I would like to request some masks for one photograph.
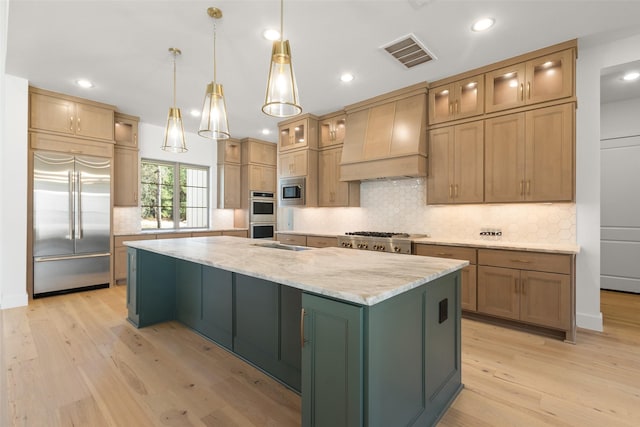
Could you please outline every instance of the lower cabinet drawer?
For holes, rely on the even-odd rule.
[[[467,260],[472,264],[476,264],[476,249],[472,248],[441,245],[435,245],[415,244],[415,251],[416,255],[446,258],[454,259]]]
[[[566,274],[571,274],[572,270],[571,265],[572,255],[521,251],[482,249],[478,249],[478,264],[492,266],[508,268],[548,272]]]
[[[287,244],[303,246],[307,246],[307,236],[305,235],[291,234],[287,234],[277,233],[277,240],[282,243]]]
[[[310,247],[322,248],[325,247],[338,247],[337,237],[328,237],[310,236],[306,236],[306,245]]]

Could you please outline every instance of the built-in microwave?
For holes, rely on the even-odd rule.
[[[261,222],[266,223],[275,223],[276,219],[275,197],[273,192],[251,191],[250,195],[249,212],[250,217],[248,222],[255,223]]]
[[[288,178],[280,180],[280,206],[305,206],[305,191],[306,179],[302,176],[297,178]]]

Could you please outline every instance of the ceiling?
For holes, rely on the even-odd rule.
[[[6,73],[29,79],[31,85],[115,105],[122,112],[139,116],[143,122],[165,126],[168,109],[172,103],[172,60],[168,47],[181,48],[182,56],[177,59],[177,104],[185,117],[185,131],[196,132],[200,120],[189,115],[191,109],[200,110],[205,89],[213,74],[213,20],[205,13],[209,6],[222,9],[223,16],[217,23],[217,76],[224,88],[232,136],[238,138],[251,137],[274,141],[279,120],[262,113],[272,43],[261,37],[264,29],[280,27],[279,1],[275,0],[177,1],[157,0],[99,1],[9,0]],[[422,81],[432,81],[570,39],[593,40],[616,33],[640,34],[640,1],[563,1],[351,0],[286,0],[284,6],[284,33],[290,44],[303,111],[319,115],[335,111],[356,102]],[[410,33],[414,34],[438,59],[407,69],[390,58],[380,47]],[[486,16],[495,17],[496,25],[485,33],[474,33],[469,29],[474,20]],[[73,83],[80,78],[91,79],[96,87],[83,90]],[[353,73],[356,79],[347,85],[338,78],[345,70]],[[264,128],[272,130],[270,136],[260,133]]]

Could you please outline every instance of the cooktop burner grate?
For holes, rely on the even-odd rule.
[[[373,237],[394,238],[392,237],[399,238],[406,238],[410,235],[406,233],[389,232],[385,232],[363,231],[357,231],[355,232],[346,232],[345,235],[362,236]]]

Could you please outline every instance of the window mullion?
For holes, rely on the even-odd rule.
[[[180,227],[180,173],[180,163],[174,163],[174,175],[173,184],[174,188],[173,197],[173,203],[174,207],[173,211],[174,229],[179,229]]]

